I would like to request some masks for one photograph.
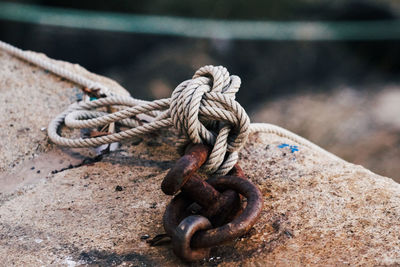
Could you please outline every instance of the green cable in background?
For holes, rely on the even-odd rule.
[[[360,21],[322,22],[304,22],[246,21],[242,20],[238,21],[221,20],[158,16],[125,14],[109,12],[86,11],[71,9],[46,7],[34,5],[0,2],[0,19],[41,25],[68,27],[82,29],[111,31],[131,33],[156,34],[198,38],[232,39],[245,40],[282,40],[286,41],[297,40],[313,41],[338,40],[400,40],[400,20]]]

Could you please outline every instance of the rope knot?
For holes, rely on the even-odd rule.
[[[174,125],[184,137],[184,139],[193,143],[201,143],[213,146],[211,153],[204,167],[206,172],[223,175],[230,171],[238,159],[238,151],[245,144],[249,132],[250,120],[245,111],[235,99],[235,94],[239,89],[241,82],[240,78],[234,75],[230,76],[226,68],[219,66],[217,67],[209,65],[198,69],[191,80],[187,80],[178,85],[172,94],[169,111]]]

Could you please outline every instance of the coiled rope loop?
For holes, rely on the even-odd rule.
[[[200,142],[213,145],[212,153],[204,166],[209,173],[216,172],[222,174],[226,174],[237,160],[239,148],[243,146],[249,133],[263,132],[280,136],[325,155],[336,161],[343,162],[343,160],[306,139],[276,125],[265,123],[249,123],[248,117],[241,106],[234,99],[240,85],[240,79],[236,76],[230,76],[226,69],[222,67],[205,66],[197,71],[192,79],[181,83],[174,92],[171,99],[162,99],[151,102],[127,96],[116,95],[105,85],[94,81],[74,72],[69,71],[47,59],[28,51],[24,51],[4,42],[0,41],[0,49],[45,69],[87,88],[98,89],[100,94],[107,97],[90,102],[84,101],[74,104],[50,122],[48,129],[49,138],[56,144],[72,147],[91,147],[115,142],[156,131],[161,128],[175,126],[184,136],[184,141]],[[57,132],[64,123],[68,126],[74,128],[82,128],[103,126],[117,121],[131,129],[105,136],[84,139],[80,138],[76,139],[62,137]],[[112,114],[93,110],[105,106],[125,106]],[[149,123],[141,123],[143,119]]]
[[[88,147],[97,146],[151,133],[165,127],[175,126],[181,134],[186,142],[203,143],[213,146],[209,159],[204,166],[204,170],[210,174],[224,175],[230,171],[238,159],[238,152],[246,141],[249,133],[250,120],[245,111],[235,99],[235,94],[239,89],[241,81],[239,77],[230,75],[225,67],[205,66],[196,71],[192,79],[182,82],[173,92],[171,98],[156,100],[152,102],[138,103],[134,100],[126,97],[116,96],[110,96],[87,102],[83,101],[73,104],[64,112],[55,118],[48,127],[48,135],[53,142],[62,146],[77,147]],[[63,137],[57,132],[63,123],[70,128],[91,128],[104,126],[116,122],[131,128],[127,130],[103,136],[91,138],[79,138],[75,139]],[[93,109],[108,106],[119,106],[129,106],[114,113],[99,112]],[[148,122],[144,123],[137,118],[146,114]]]
[[[238,92],[241,82],[238,76],[230,76],[226,68],[220,66],[216,67],[208,65],[201,68],[196,72],[191,80],[184,81],[176,88],[172,94],[170,108],[170,114],[174,125],[179,131],[183,135],[193,143],[202,143],[213,146],[212,152],[203,168],[209,173],[226,174],[238,160],[238,152],[246,141],[249,133],[250,120],[245,111],[235,99],[236,92]]]

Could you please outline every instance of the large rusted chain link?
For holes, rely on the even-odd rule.
[[[164,227],[167,233],[172,239],[173,249],[176,255],[187,261],[194,261],[207,257],[211,248],[243,235],[250,230],[258,218],[262,208],[262,194],[255,185],[245,178],[242,169],[236,164],[234,169],[230,172],[230,176],[213,177],[205,181],[196,172],[206,160],[209,150],[206,146],[197,144],[189,148],[184,156],[178,160],[166,176],[162,184],[162,190],[167,194],[172,195],[182,190],[168,205],[163,218]],[[244,196],[247,200],[247,206],[242,210],[240,205],[241,201],[239,195]],[[192,207],[197,205],[201,208],[196,211],[199,215],[194,216]]]

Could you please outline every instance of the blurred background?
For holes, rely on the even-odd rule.
[[[233,74],[239,75],[242,80],[242,86],[237,99],[247,110],[253,121],[274,123],[299,134],[351,162],[362,165],[376,173],[400,180],[400,21],[400,1],[392,0],[351,1],[347,0],[292,0],[270,1],[219,0],[181,1],[174,0],[136,1],[121,0],[71,1],[32,0],[28,1],[0,1],[0,39],[20,48],[44,53],[53,58],[80,64],[89,70],[112,78],[129,90],[133,97],[145,99],[168,97],[177,84],[191,77],[196,69],[206,64],[223,65]]]

